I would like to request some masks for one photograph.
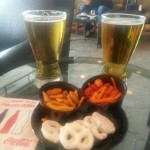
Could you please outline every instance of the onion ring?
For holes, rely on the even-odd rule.
[[[83,122],[84,120],[84,125],[89,128],[91,128],[91,126],[94,127],[92,126],[97,126],[95,122],[93,121],[91,116],[86,116],[85,118],[84,116]]]
[[[92,128],[91,126],[91,131],[95,138],[99,140],[103,140],[107,138],[108,134],[99,128],[95,126],[93,126]]]
[[[64,148],[69,149],[80,149],[84,150],[84,149],[88,150],[86,149],[91,149],[93,145],[94,141],[94,138],[92,134],[88,128],[83,125],[82,121],[73,121],[75,122],[64,124],[66,125],[60,128],[60,132],[59,136],[60,142],[63,146]]]
[[[46,121],[42,123],[42,125],[41,130],[44,137],[46,139],[51,142],[56,143],[60,142],[59,141],[59,131],[61,126],[58,122],[50,120],[46,120]]]
[[[92,113],[92,119],[97,125],[100,131],[101,130],[102,130],[108,134],[111,134],[115,132],[115,126],[114,125],[108,118],[97,112],[93,112],[95,113]]]

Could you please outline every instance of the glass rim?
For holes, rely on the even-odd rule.
[[[46,18],[44,19],[53,18],[60,18],[65,20],[67,15],[65,11],[53,10],[26,10],[22,12],[22,13],[24,20],[33,18],[37,18],[37,19],[42,17],[43,19]],[[40,14],[39,15],[38,12],[45,12],[45,14],[46,14],[47,11],[47,14],[48,15]],[[53,12],[56,14],[48,14],[48,12]],[[36,13],[38,14],[34,14],[32,13]]]
[[[141,15],[137,15],[137,14],[128,14],[128,13],[105,13],[105,14],[102,14],[102,19],[114,19],[117,18],[117,16],[129,16],[131,18],[135,17],[136,19],[141,19],[145,21],[146,20],[146,17]],[[110,17],[110,16],[114,16],[114,17]],[[115,16],[116,16],[116,17]],[[122,17],[123,18],[123,17]]]

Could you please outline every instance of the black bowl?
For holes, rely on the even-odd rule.
[[[84,96],[86,101],[91,104],[93,105],[102,106],[102,107],[104,106],[108,106],[116,104],[118,106],[119,104],[119,107],[122,103],[122,101],[124,97],[125,96],[127,91],[127,87],[124,81],[123,81],[117,77],[109,75],[97,75],[95,76],[94,76],[90,78],[86,81],[84,83],[82,86],[82,92]],[[84,94],[84,90],[87,88],[89,83],[92,84],[93,84],[96,79],[101,79],[103,83],[108,83],[112,84],[111,78],[113,78],[115,81],[116,85],[118,89],[122,94],[121,97],[119,97],[116,101],[109,103],[109,102],[104,104],[102,103],[98,103],[96,104],[90,101],[88,97]]]
[[[60,88],[64,91],[65,89],[67,92],[71,91],[75,91],[75,89],[78,93],[79,97],[79,100],[82,96],[82,94],[78,88],[78,87],[75,86],[69,83],[61,81],[57,81],[53,82],[49,82],[45,84],[39,89],[39,93],[38,93],[40,101],[40,104],[46,108],[52,110],[62,112],[71,112],[76,110],[77,109],[79,108],[74,108],[74,109],[70,111],[71,110],[60,110],[52,108],[48,106],[44,103],[43,95],[42,93],[43,91],[47,92],[45,91],[56,88]]]

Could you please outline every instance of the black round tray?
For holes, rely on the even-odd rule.
[[[115,133],[111,135],[105,140],[101,142],[100,142],[93,146],[92,150],[108,150],[114,147],[122,141],[126,134],[128,129],[128,121],[125,113],[122,107],[115,107],[111,106],[105,113],[109,116],[108,117],[114,121],[116,128],[116,129]],[[64,150],[64,149],[61,144],[54,144],[46,140],[43,136],[41,131],[41,127],[42,123],[41,119],[46,116],[51,112],[39,104],[38,104],[34,110],[32,114],[31,121],[32,128],[36,136],[38,137],[39,141],[38,146],[37,144],[36,150],[59,150]],[[80,116],[85,116],[92,112],[96,110],[98,108],[91,107],[87,104],[84,105],[84,106],[77,111],[70,114],[66,114],[61,118],[60,122],[61,124],[65,124],[65,123],[76,119]]]

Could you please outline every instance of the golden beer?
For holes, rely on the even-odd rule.
[[[36,62],[37,67],[36,70],[36,78],[40,79],[41,80],[54,80],[61,75],[60,69],[58,64],[59,58],[60,55],[63,42],[65,30],[65,24],[66,16],[63,16],[59,14],[58,18],[56,14],[57,13],[62,13],[57,11],[56,10],[55,15],[52,16],[52,11],[46,11],[42,12],[42,16],[40,11],[39,10],[40,14],[35,15],[29,15],[32,17],[28,17],[24,19],[26,27],[26,29],[30,45],[32,49]]]
[[[113,75],[121,77],[119,78],[124,78],[125,76],[125,68],[130,59],[130,58],[134,51],[136,47],[143,29],[145,19],[143,16],[142,19],[138,19],[138,16],[134,15],[127,15],[123,14],[122,13],[123,17],[119,14],[114,14],[117,15],[113,18],[110,18],[104,17],[104,19],[102,19],[102,39],[103,57],[103,61],[105,65],[104,69],[104,73],[107,73]]]

